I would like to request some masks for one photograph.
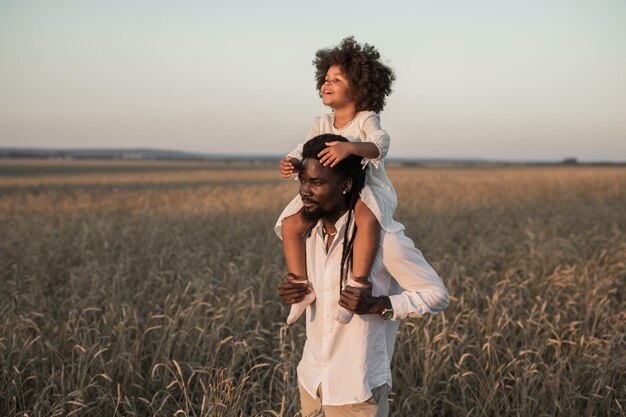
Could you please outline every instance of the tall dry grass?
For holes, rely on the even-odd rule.
[[[295,368],[305,339],[302,323],[288,329],[282,324],[287,312],[274,289],[284,269],[279,242],[271,227],[280,210],[296,191],[294,183],[280,180],[274,169],[203,169],[196,165],[128,169],[128,165],[75,169],[68,163],[49,176],[44,165],[29,176],[13,166],[0,180],[0,415],[29,416],[175,415],[188,416],[293,416],[298,410]],[[626,271],[626,168],[513,168],[435,169],[397,169],[390,173],[399,195],[398,217],[448,286],[451,306],[439,316],[402,322],[393,358],[392,416],[620,416],[626,407],[626,313],[624,298]]]

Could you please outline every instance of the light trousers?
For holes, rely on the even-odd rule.
[[[307,391],[299,384],[300,397],[301,401],[301,417],[388,417],[389,411],[389,404],[388,400],[389,388],[386,384],[373,389],[371,398],[364,402],[339,406],[322,406],[322,392],[318,387],[318,398],[311,397]]]

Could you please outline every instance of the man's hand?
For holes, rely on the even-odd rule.
[[[294,282],[296,279],[294,275],[289,273],[283,277],[283,281],[277,285],[278,292],[282,299],[285,304],[289,305],[294,304],[302,300],[306,294],[310,292],[311,288],[305,283],[298,283]]]
[[[326,166],[330,165],[331,168],[338,164],[338,163],[349,155],[353,153],[352,144],[349,142],[344,142],[335,141],[324,143],[328,146],[317,155],[320,157],[320,163]]]
[[[365,287],[358,287],[348,286],[341,292],[340,296],[339,305],[358,315],[369,314],[380,314],[384,309],[384,304],[381,297],[372,297],[372,285],[364,278],[355,278],[355,280]]]
[[[281,160],[279,164],[279,168],[281,175],[285,178],[289,178],[291,174],[296,173],[301,171],[301,163],[298,159],[290,157],[291,156],[287,156],[282,160]]]

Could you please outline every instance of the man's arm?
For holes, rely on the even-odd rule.
[[[448,307],[448,293],[441,279],[434,270],[426,261],[421,252],[415,248],[413,241],[402,233],[383,233],[382,238],[382,253],[383,263],[385,267],[403,289],[402,293],[389,296],[394,313],[392,318],[396,320],[408,317],[419,317],[429,314],[436,314]]]

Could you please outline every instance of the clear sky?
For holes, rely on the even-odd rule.
[[[13,1],[0,0],[0,146],[75,147],[145,147],[217,153],[284,154],[305,137],[314,116],[327,112],[316,93],[311,62],[317,49],[333,46],[347,35],[376,46],[398,77],[380,120],[392,139],[389,157],[506,159],[511,160],[559,160],[572,155],[584,161],[605,160],[626,161],[626,2],[622,0],[568,1],[389,1],[282,1],[121,1],[117,0]]]

